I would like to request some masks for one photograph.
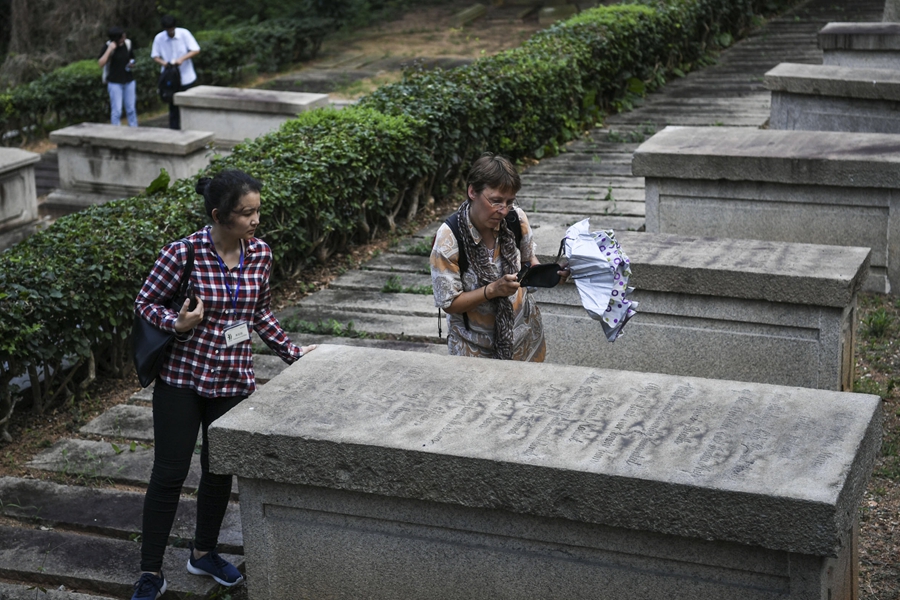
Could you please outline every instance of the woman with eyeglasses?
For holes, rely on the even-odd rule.
[[[546,352],[541,316],[535,300],[518,282],[517,275],[524,263],[538,264],[532,232],[526,215],[516,204],[516,195],[521,187],[520,177],[509,159],[486,152],[472,165],[467,178],[467,200],[437,231],[430,259],[435,305],[447,313],[449,353],[455,355],[539,362],[544,360]],[[559,271],[560,277],[566,277],[569,271]]]

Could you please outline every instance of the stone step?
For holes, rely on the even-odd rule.
[[[26,464],[27,468],[58,473],[77,478],[87,483],[102,480],[145,487],[149,482],[153,460],[153,450],[151,446],[138,444],[132,449],[129,445],[115,446],[110,442],[69,439],[63,438],[38,454]],[[185,491],[196,490],[200,475],[199,453],[195,453],[189,473],[184,484]]]
[[[281,358],[273,354],[266,354],[254,352],[253,361],[257,384],[262,385],[274,377],[288,366]],[[144,404],[148,405],[152,402],[152,398],[154,383],[146,388],[143,388],[135,392],[128,400],[128,404]],[[257,345],[268,352],[268,347],[257,337]]]
[[[0,582],[0,599],[5,600],[114,600],[108,596],[101,596],[85,594],[67,590],[64,585],[59,587],[62,589],[53,589],[41,588],[34,585],[20,585]]]
[[[520,199],[529,216],[530,222],[533,226],[540,223],[543,214],[550,213],[574,215],[581,217],[612,215],[630,217],[645,217],[645,204],[643,200],[637,202],[618,199],[614,190],[604,190],[600,192],[595,191],[582,193],[579,199],[567,198],[563,200],[558,198],[538,200],[537,199],[525,202]],[[603,200],[608,195],[614,200],[608,201]]]
[[[578,171],[570,169],[567,173],[566,170],[554,171],[550,166],[543,171],[529,174],[528,186],[537,183],[545,185],[572,185],[577,181],[579,185],[593,185],[603,189],[611,188],[638,188],[643,189],[645,185],[643,177],[623,176],[612,177],[606,176],[596,176],[584,170]]]
[[[311,323],[333,320],[347,327],[352,322],[354,330],[372,335],[400,335],[418,338],[432,342],[438,343],[437,310],[434,306],[432,296],[408,294],[385,294],[378,292],[363,292],[354,290],[326,289],[304,299],[296,306],[286,309],[279,318],[289,324],[291,319],[298,319]]]
[[[583,185],[579,182],[574,182],[570,185],[544,185],[539,177],[527,182],[527,189],[523,189],[518,196],[520,203],[528,211],[532,210],[531,204],[527,203],[536,199],[546,204],[556,204],[563,200],[585,200],[594,201],[605,198],[608,193],[614,198],[619,201],[636,202],[643,203],[645,198],[645,190],[641,188],[623,188]],[[545,207],[538,210],[548,211]],[[560,208],[565,208],[565,205],[560,204]]]
[[[41,480],[4,477],[0,479],[0,514],[27,523],[127,540],[141,533],[144,493],[103,488],[62,485]],[[243,543],[239,507],[237,503],[231,503],[225,515],[219,537],[220,551],[232,554],[243,554]],[[196,520],[196,499],[192,497],[182,497],[179,504],[169,543],[173,544],[193,539]]]
[[[395,277],[399,279],[399,284],[404,287],[421,286],[430,286],[432,281],[429,274],[404,272],[395,273],[367,270],[354,270],[346,273],[335,279],[329,286],[332,289],[360,290],[365,291],[380,291],[390,277]]]
[[[422,352],[443,355],[447,354],[446,340],[437,340],[433,343],[425,342],[417,342],[371,338],[358,338],[299,333],[295,333],[296,338],[303,340],[304,344],[325,344],[385,349],[414,352]],[[437,330],[436,315],[433,327]]]
[[[428,257],[394,253],[392,251],[381,254],[362,265],[362,270],[371,270],[421,273],[430,275],[430,265]]]
[[[103,413],[79,429],[79,433],[100,436],[106,438],[153,442],[153,428],[152,409],[148,406],[142,406],[131,404],[123,404],[110,407]]]
[[[0,526],[0,578],[40,585],[49,589],[62,585],[79,592],[93,592],[125,598],[133,594],[133,585],[139,575],[140,555],[140,543],[91,535],[40,529]],[[186,569],[188,548],[169,548],[165,555],[163,568],[168,584],[167,598],[207,598],[220,587],[213,579],[189,574]],[[223,554],[221,555],[243,571],[243,556]]]

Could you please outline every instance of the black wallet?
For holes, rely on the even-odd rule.
[[[562,268],[556,263],[548,263],[531,266],[527,264],[522,267],[517,276],[518,281],[522,287],[554,287],[559,283],[560,279],[558,272]]]
[[[558,273],[563,268],[558,263],[565,247],[565,237],[561,242],[556,262],[552,263],[534,265],[524,264],[522,268],[517,275],[517,279],[521,286],[526,287],[543,287],[548,288],[556,286],[560,282],[560,277]]]

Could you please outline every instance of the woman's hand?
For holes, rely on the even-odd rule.
[[[571,275],[571,271],[568,267],[564,267],[564,268],[558,271],[557,272],[560,277],[560,283],[565,283],[570,275]]]
[[[311,344],[313,345],[303,346],[300,348],[302,353],[301,357],[316,349],[318,346],[315,344]]]
[[[520,287],[515,274],[506,274],[497,280],[487,285],[485,296],[489,299],[499,297],[507,297],[515,293]]]
[[[196,306],[193,311],[189,311],[189,307],[191,299],[187,298],[180,310],[175,325],[176,332],[181,333],[189,331],[199,324],[203,318],[203,301],[198,297]]]

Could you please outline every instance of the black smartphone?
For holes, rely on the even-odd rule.
[[[189,281],[187,285],[186,292],[186,297],[190,299],[189,307],[189,311],[193,311],[197,305],[197,299],[193,283],[192,281]]]

